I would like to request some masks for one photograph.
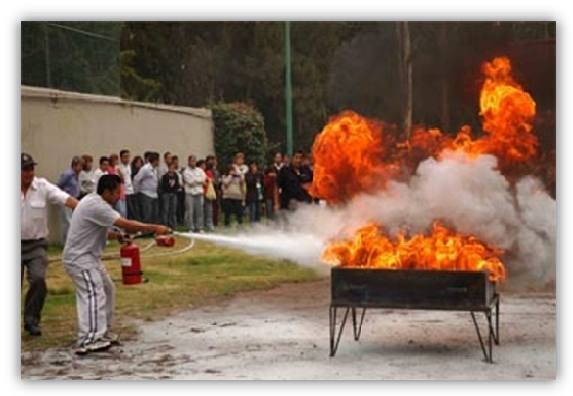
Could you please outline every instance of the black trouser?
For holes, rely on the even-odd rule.
[[[165,225],[168,225],[164,223],[163,224],[164,216],[163,210],[164,208],[164,193],[162,192],[158,192],[158,196],[157,201],[158,202],[157,207],[157,219],[158,223]]]
[[[233,199],[223,199],[222,204],[224,215],[224,224],[226,227],[230,226],[230,221],[231,215],[235,215],[237,219],[237,223],[242,226],[243,220],[243,208],[241,200]]]
[[[40,325],[41,315],[47,293],[47,288],[45,278],[48,265],[47,250],[47,239],[40,239],[34,240],[21,241],[21,287],[23,286],[23,282],[25,270],[27,267],[27,278],[29,289],[25,296],[24,317],[24,321],[25,325]]]
[[[176,213],[177,211],[177,198],[176,193],[162,193],[162,200],[161,202],[162,206],[161,210],[162,218],[161,224],[165,225],[169,227],[174,230],[177,225]]]

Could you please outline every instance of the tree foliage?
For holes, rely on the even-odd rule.
[[[45,32],[50,42],[52,86],[76,91],[113,94],[134,100],[198,107],[240,102],[251,105],[262,114],[270,146],[285,150],[285,23],[278,22],[61,22],[61,24],[116,38],[121,28],[119,44],[51,27],[42,22],[23,22],[22,27],[22,84],[46,86]],[[483,61],[497,55],[510,55],[518,79],[536,99],[540,115],[545,113],[549,132],[555,111],[555,22],[409,22],[408,26],[411,44],[412,86],[412,123],[443,128],[447,133],[456,133],[461,125],[469,124],[479,132],[478,98],[481,81],[480,66]],[[291,27],[291,58],[293,105],[293,130],[295,147],[307,150],[328,119],[343,110],[351,109],[394,125],[401,125],[404,119],[404,87],[400,84],[399,65],[400,43],[397,36],[396,22],[292,22]]]
[[[216,104],[211,107],[214,124],[214,133],[215,151],[217,156],[220,169],[225,170],[227,164],[233,163],[233,158],[236,153],[241,152],[245,154],[248,163],[255,161],[262,167],[266,163],[265,159],[267,152],[267,141],[264,126],[264,120],[262,114],[252,106],[241,103],[231,103],[229,104]]]

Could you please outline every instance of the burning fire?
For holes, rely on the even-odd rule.
[[[535,115],[535,102],[511,76],[511,65],[509,59],[501,56],[483,64],[482,69],[485,78],[480,95],[480,112],[483,122],[484,137],[474,140],[470,126],[463,126],[455,138],[443,135],[439,129],[414,128],[409,141],[393,145],[389,136],[384,136],[384,128],[380,122],[364,118],[352,111],[346,111],[331,120],[317,137],[313,147],[315,166],[312,194],[325,200],[330,204],[343,204],[361,193],[370,193],[385,187],[388,181],[399,176],[407,164],[411,173],[420,161],[430,156],[439,157],[444,150],[463,150],[471,159],[481,154],[494,154],[498,159],[499,168],[502,172],[510,166],[531,160],[536,154],[537,138],[532,132],[532,121]],[[383,235],[379,226],[375,224],[369,224],[359,229],[351,240],[333,243],[326,248],[322,259],[334,265],[391,268],[413,268],[467,270],[490,270],[491,280],[505,280],[505,268],[499,259],[503,251],[480,243],[476,237],[459,235],[439,223],[434,223],[432,236],[415,235],[408,239],[402,231],[394,241]]]
[[[445,270],[474,271],[489,271],[491,281],[505,280],[506,270],[499,258],[504,252],[499,249],[482,244],[473,236],[463,236],[455,233],[436,221],[433,225],[432,236],[415,235],[409,238],[401,231],[393,241],[382,234],[377,224],[371,223],[358,229],[352,238],[346,241],[331,243],[323,253],[323,259],[326,263],[348,267],[370,267],[390,269],[422,269]]]
[[[485,62],[482,69],[486,77],[480,96],[480,114],[483,119],[483,129],[488,135],[477,144],[483,152],[495,154],[504,164],[508,165],[527,161],[535,155],[538,143],[537,138],[532,132],[532,126],[531,122],[535,114],[536,105],[532,97],[519,86],[510,75],[511,67],[509,59],[503,57],[495,59],[491,62]]]
[[[343,203],[348,201],[356,195],[363,192],[368,192],[385,187],[386,182],[396,168],[384,161],[385,145],[383,138],[383,128],[380,122],[364,118],[352,111],[346,111],[331,120],[317,137],[313,146],[313,155],[315,162],[313,182],[311,194],[333,204]]]
[[[501,169],[531,160],[537,152],[538,139],[532,132],[532,121],[535,116],[535,101],[511,76],[511,64],[508,58],[500,57],[484,63],[482,67],[485,78],[480,95],[480,112],[483,122],[482,126],[485,136],[473,141],[471,134],[471,128],[467,125],[463,126],[455,139],[443,135],[439,129],[435,128],[430,129],[418,128],[413,131],[409,144],[410,150],[425,153],[425,155],[438,157],[444,149],[462,150],[472,157],[476,157],[480,154],[493,154],[498,158]]]

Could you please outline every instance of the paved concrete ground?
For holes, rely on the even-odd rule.
[[[247,293],[207,306],[196,308],[157,322],[138,323],[141,331],[137,338],[106,352],[80,357],[74,356],[69,345],[41,352],[22,353],[22,379],[193,379],[210,380],[233,379],[532,379],[550,379],[556,376],[556,301],[554,293],[502,293],[501,318],[501,345],[494,348],[494,364],[485,364],[469,313],[426,311],[374,310],[367,313],[360,342],[353,341],[351,327],[346,327],[336,357],[329,357],[328,305],[329,301],[329,279],[316,282],[283,286],[273,290]],[[480,315],[481,323],[485,331],[485,319]]]

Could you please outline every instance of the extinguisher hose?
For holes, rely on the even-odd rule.
[[[182,254],[192,249],[194,245],[195,241],[193,238],[188,238],[189,240],[189,244],[183,248],[175,251],[168,251],[160,253],[156,253],[148,255],[142,256],[142,258],[152,258],[170,256],[175,255]]]
[[[169,251],[142,256],[142,258],[153,258],[170,256],[175,255],[182,254],[192,249],[196,240],[192,238],[187,237],[189,244],[183,248],[175,251]],[[101,256],[101,260],[104,261],[119,259],[121,255],[118,253],[109,253]],[[155,239],[147,245],[140,250],[140,253],[143,253],[149,250],[156,245]],[[48,259],[48,263],[54,262],[58,262],[62,261],[62,257],[61,256],[57,257],[53,257]]]

